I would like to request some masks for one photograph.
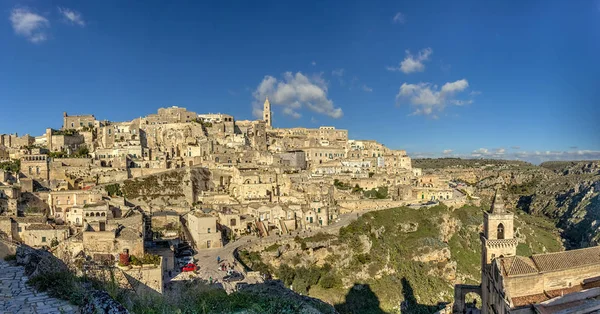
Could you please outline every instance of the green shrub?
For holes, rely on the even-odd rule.
[[[9,161],[1,162],[0,163],[0,169],[4,170],[5,171],[10,172],[14,174],[18,173],[20,169],[20,160],[17,159]]]
[[[308,249],[306,242],[301,242],[301,248],[303,251]]]
[[[269,246],[270,247],[265,248],[265,251],[270,252],[276,252],[279,248],[280,247],[279,244],[275,243],[274,244]]]
[[[325,273],[327,274],[323,275],[319,281],[319,284],[322,288],[329,289],[333,288],[337,286],[341,286],[342,283],[341,280],[331,273]]]
[[[280,280],[287,286],[291,285],[293,282],[296,273],[294,269],[286,264],[281,264],[277,272],[277,275]]]
[[[16,255],[14,254],[8,254],[10,255],[6,255],[4,258],[5,261],[16,261]]]
[[[120,187],[120,184],[116,183],[114,184],[107,185],[106,184],[105,189],[109,195],[109,196],[113,197],[114,196],[122,196],[123,194]]]
[[[85,290],[82,286],[80,281],[76,276],[69,272],[57,272],[53,273],[48,273],[31,277],[27,283],[39,291],[47,292],[49,296],[67,300],[76,305],[82,305],[84,300]]]
[[[369,263],[371,260],[371,258],[369,254],[363,253],[364,254],[360,254],[356,255],[356,259],[359,263],[364,265],[365,264]]]

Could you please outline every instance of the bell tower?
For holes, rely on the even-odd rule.
[[[491,208],[489,212],[484,212],[484,230],[481,236],[482,246],[482,266],[489,265],[494,258],[502,256],[504,257],[516,255],[517,239],[514,239],[514,213],[506,211],[500,192],[496,190],[492,203]]]
[[[263,119],[266,123],[267,125],[267,127],[272,127],[272,119],[271,106],[267,96],[266,99],[264,103],[263,114]]]
[[[482,302],[481,313],[486,314],[492,312],[491,305],[494,302],[491,297],[491,291],[494,284],[492,264],[493,260],[500,257],[504,257],[515,256],[518,240],[514,238],[514,214],[507,211],[500,193],[497,188],[492,202],[490,211],[484,211],[484,230],[480,237],[482,245],[482,264],[481,271],[482,275],[481,284],[481,292]]]

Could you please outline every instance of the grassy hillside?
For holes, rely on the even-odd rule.
[[[291,248],[282,254],[265,251],[261,252],[262,262],[272,269],[288,286],[292,285],[295,291],[302,289],[304,293],[335,305],[339,313],[372,313],[393,312],[430,313],[435,312],[441,303],[450,302],[453,297],[453,284],[458,283],[478,283],[480,276],[480,260],[481,246],[479,237],[483,214],[481,208],[468,206],[452,210],[443,205],[426,209],[395,208],[368,213],[341,230],[335,239],[330,239],[331,247],[308,249],[306,244]],[[516,226],[521,242],[518,249],[525,254],[561,250],[562,246],[550,223],[542,219],[530,219],[528,215],[516,215]],[[365,302],[348,302],[349,299],[365,300]]]

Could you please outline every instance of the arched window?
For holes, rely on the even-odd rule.
[[[502,223],[500,223],[497,228],[497,238],[500,239],[504,239],[504,227]]]
[[[96,212],[96,217],[99,217],[100,215],[100,213],[98,212]]]
[[[101,216],[104,217],[105,215],[104,211],[103,213],[102,211]]]

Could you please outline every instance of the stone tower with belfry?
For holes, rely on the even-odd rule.
[[[264,103],[263,114],[263,119],[266,123],[268,128],[272,127],[272,115],[270,102],[269,101],[267,96],[266,99]]]
[[[492,261],[497,258],[503,257],[516,256],[518,241],[514,236],[514,214],[506,210],[504,202],[498,189],[496,189],[490,211],[484,211],[484,229],[481,235],[482,251],[482,277],[481,286],[482,308],[482,313],[489,313],[489,304],[494,303],[490,298],[492,277]]]

